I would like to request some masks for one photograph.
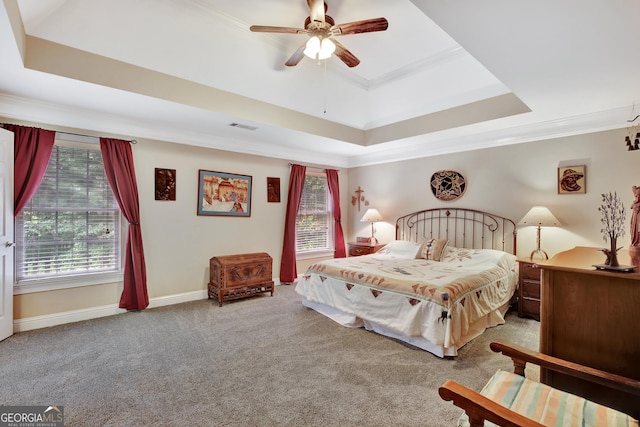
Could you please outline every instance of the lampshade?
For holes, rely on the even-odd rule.
[[[336,48],[335,44],[331,40],[327,38],[321,38],[317,36],[313,36],[307,41],[305,49],[303,53],[307,56],[313,59],[324,59],[328,58],[332,55]]]
[[[383,218],[380,213],[375,209],[371,208],[366,211],[366,212],[363,217],[362,216],[361,222],[378,222],[383,220]]]
[[[559,226],[560,222],[551,212],[548,208],[541,206],[533,206],[529,211],[519,222],[520,225],[543,226]]]

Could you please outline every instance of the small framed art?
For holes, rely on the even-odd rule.
[[[558,194],[582,194],[586,193],[586,165],[578,165],[576,166],[566,166],[558,168]]]
[[[280,177],[267,177],[267,202],[280,202]]]
[[[166,201],[176,201],[176,170],[174,169],[155,168],[155,200]]]
[[[252,176],[204,170],[199,170],[198,201],[197,214],[207,216],[228,216],[249,217],[251,213]]]

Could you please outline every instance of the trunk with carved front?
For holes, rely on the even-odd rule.
[[[252,253],[248,254],[229,255],[210,258],[210,280],[208,284],[208,298],[217,300],[220,306],[226,301],[253,296],[264,293],[274,294],[274,283],[272,277],[272,258],[266,253]]]

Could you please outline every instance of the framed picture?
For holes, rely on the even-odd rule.
[[[578,165],[576,166],[564,166],[558,168],[558,194],[582,194],[586,193],[586,165]]]
[[[207,216],[228,216],[249,217],[251,214],[251,205],[252,177],[250,176],[204,170],[199,170],[198,201],[197,214]]]
[[[276,177],[267,177],[267,202],[280,202],[280,178]]]
[[[155,200],[164,201],[176,201],[176,169],[171,169],[155,168]]]

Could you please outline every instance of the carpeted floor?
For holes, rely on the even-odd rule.
[[[498,368],[511,369],[511,360],[490,352],[488,345],[493,339],[505,339],[538,350],[539,322],[508,313],[507,324],[489,329],[480,337],[463,347],[456,359],[440,359],[426,352],[364,330],[345,328],[301,305],[293,286],[277,286],[274,297],[263,296],[227,303],[223,306],[204,300],[16,334],[0,343],[0,405],[63,405],[65,426],[454,426],[461,410],[439,398],[437,388],[447,379],[453,379],[478,391]]]

